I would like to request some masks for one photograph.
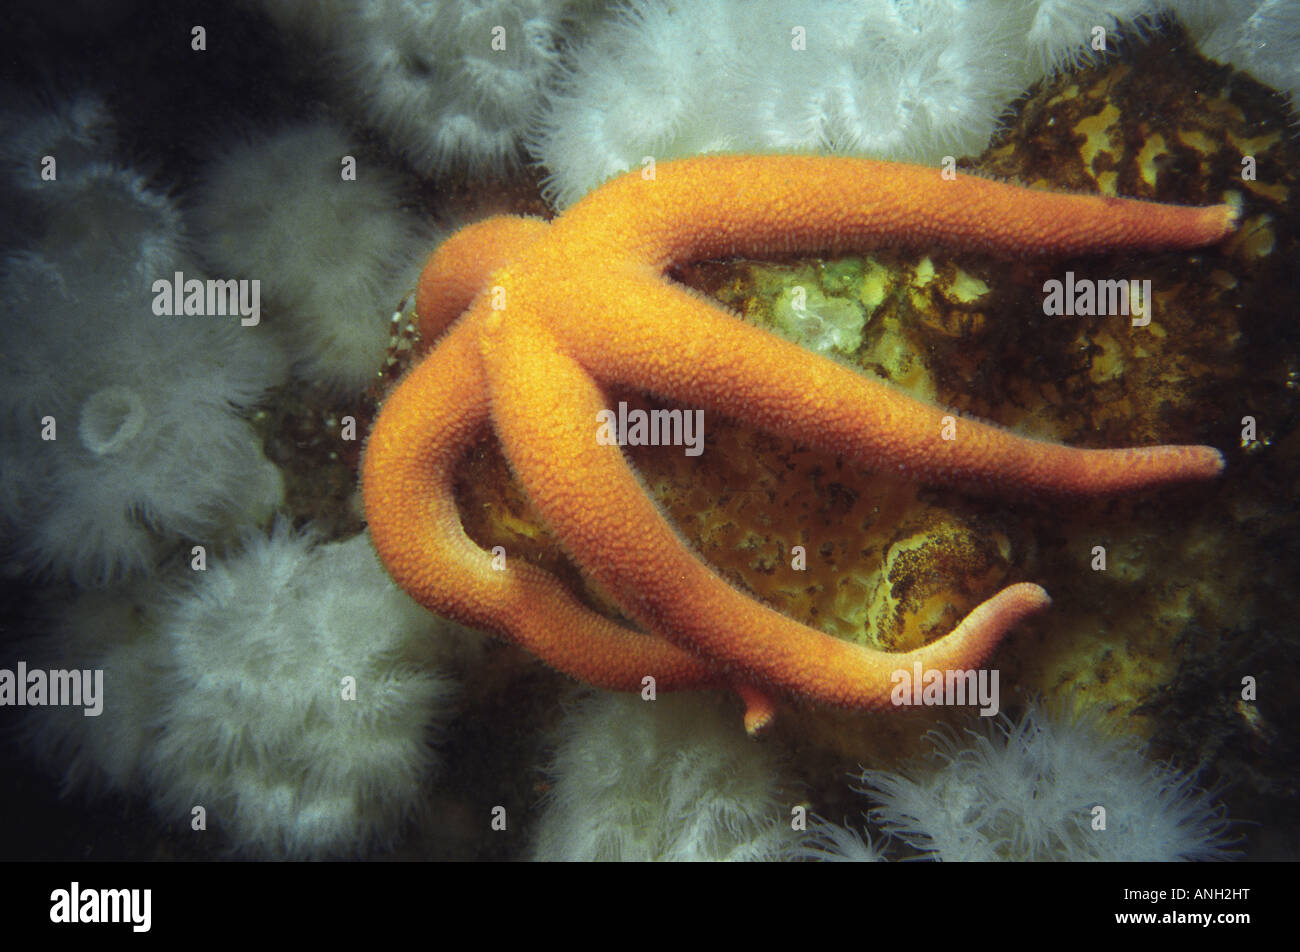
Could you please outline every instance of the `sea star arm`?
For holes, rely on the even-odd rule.
[[[548,223],[540,219],[517,216],[494,216],[458,230],[439,245],[429,257],[418,280],[416,298],[418,326],[424,349],[428,349],[442,333],[468,309],[475,298],[487,288],[491,274],[518,258],[548,232]]]
[[[393,579],[428,609],[468,625],[497,633],[518,643],[554,667],[590,684],[620,690],[641,690],[645,676],[653,676],[659,689],[666,690],[722,684],[716,669],[659,636],[635,633],[582,606],[547,572],[514,558],[502,569],[493,568],[493,559],[465,534],[453,496],[453,465],[488,424],[489,410],[471,312],[446,334],[437,348],[388,399],[371,433],[363,465],[366,511],[373,544]]]
[[[722,664],[791,693],[849,707],[879,709],[889,704],[893,672],[918,660],[965,668],[977,667],[1012,624],[1050,603],[1038,585],[1013,585],[975,609],[950,636],[909,654],[893,654],[860,647],[807,627],[751,599],[728,585],[691,551],[663,517],[616,446],[597,443],[597,413],[609,405],[598,382],[575,360],[563,353],[546,330],[524,321],[512,323],[493,313],[482,323],[482,348],[492,393],[492,418],[515,471],[540,512],[579,563],[636,619]]]
[[[604,383],[621,383],[747,421],[767,431],[846,456],[863,465],[934,481],[963,484],[1002,483],[1028,491],[1100,495],[1213,477],[1223,469],[1222,455],[1213,447],[1168,445],[1119,449],[1082,449],[1024,437],[990,424],[953,415],[954,427],[945,426],[948,411],[908,396],[891,385],[856,372],[752,326],[689,291],[658,280],[628,278],[618,284],[616,318],[608,321],[606,334],[582,335],[566,313],[557,314],[551,324],[564,337],[566,349]]]
[[[487,396],[471,316],[465,316],[387,401],[369,439],[363,475],[369,529],[376,548],[394,580],[430,610],[517,641],[556,668],[591,683],[617,689],[640,689],[643,677],[653,674],[665,689],[716,683],[717,675],[697,659],[657,636],[636,634],[584,608],[542,569],[516,562],[501,570],[491,568],[491,557],[464,534],[452,492],[452,468],[466,447],[481,435],[489,420]],[[534,219],[496,217],[458,231],[434,252],[422,273],[417,292],[419,328],[426,347],[460,316],[483,289],[491,273],[520,254],[546,232],[546,223]]]
[[[733,256],[763,257],[789,251],[836,253],[893,243],[971,248],[1007,255],[1067,255],[1135,249],[1192,248],[1214,243],[1234,229],[1237,213],[1228,205],[1188,207],[1117,198],[1051,192],[964,174],[945,175],[937,168],[845,157],[736,155],[703,157],[660,163],[652,177],[633,172],[603,186],[570,209],[553,227],[571,241],[606,245],[659,270],[676,261]]]
[[[648,675],[663,689],[722,685],[723,677],[657,635],[639,635],[587,610],[547,573],[526,564],[482,574],[488,556],[465,535],[452,495],[451,469],[466,444],[477,438],[488,422],[485,380],[467,316],[385,405],[368,444],[363,483],[372,539],[394,579],[430,610],[516,641],[556,668],[587,682],[612,689],[641,690]],[[542,220],[498,215],[460,230],[435,249],[421,273],[416,296],[418,327],[426,351],[487,287],[491,274],[515,259],[547,232]],[[775,716],[774,700],[758,687],[738,679],[728,682],[745,704],[744,724],[752,735],[764,730]],[[404,438],[427,429],[428,437]],[[403,485],[419,488],[404,493]]]

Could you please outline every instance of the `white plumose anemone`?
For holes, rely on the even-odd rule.
[[[1014,36],[997,17],[978,18],[985,5],[946,0],[924,2],[817,0],[793,8],[779,0],[745,3],[732,0],[706,5],[631,0],[597,28],[558,77],[528,146],[551,173],[546,192],[559,206],[567,206],[609,177],[638,166],[648,154],[658,160],[715,151],[829,151],[927,161],[982,149],[994,129],[1001,110],[1027,84],[1022,74],[1010,66]]]
[[[979,0],[989,16],[1003,19],[1018,32],[1030,81],[1060,70],[1074,68],[1096,59],[1104,51],[1115,52],[1122,44],[1141,37],[1138,18],[1158,13],[1162,5],[1161,0],[1009,0]]]
[[[280,522],[269,535],[250,538],[241,552],[213,559],[188,587],[150,585],[84,594],[70,603],[29,648],[28,657],[43,666],[104,670],[103,710],[98,717],[84,717],[80,707],[30,709],[27,735],[40,758],[62,772],[64,790],[142,794],[152,800],[167,827],[185,835],[219,836],[224,847],[241,855],[300,858],[358,854],[393,841],[426,801],[438,759],[433,745],[450,714],[454,683],[442,672],[472,662],[482,638],[425,612],[386,577],[365,534],[336,543],[318,543],[310,532],[296,533]],[[192,829],[193,808],[203,806],[208,834]]]
[[[358,393],[381,369],[390,331],[388,318],[417,275],[435,241],[417,217],[403,207],[403,182],[396,173],[359,152],[343,129],[327,121],[290,127],[238,145],[212,162],[195,194],[192,217],[202,258],[210,270],[222,277],[260,280],[266,319],[293,358],[296,374],[347,393]]]
[[[1300,107],[1300,6],[1292,0],[1166,0],[1170,8],[1184,23],[1204,55],[1243,70],[1287,96],[1294,116]]]
[[[814,817],[807,834],[801,841],[795,855],[800,859],[821,862],[880,862],[885,860],[883,846],[868,835],[863,835],[851,827],[838,825],[821,817]]]
[[[326,545],[279,524],[270,536],[251,539],[242,554],[212,562],[190,590],[162,612],[158,629],[171,669],[157,717],[163,729],[147,754],[149,787],[162,814],[187,828],[193,807],[204,806],[209,825],[222,831],[236,851],[260,855],[298,857],[352,854],[390,842],[424,802],[436,762],[433,743],[453,692],[453,682],[438,672],[458,640],[472,636],[428,614],[389,580],[365,535]]]
[[[604,180],[639,166],[647,155],[657,160],[742,147],[734,138],[734,118],[743,105],[735,100],[731,73],[738,68],[728,7],[709,8],[694,4],[674,6],[643,2],[618,6],[613,16],[599,24],[558,73],[543,109],[528,136],[528,146],[550,173],[545,185],[546,197],[563,209]]]
[[[1233,840],[1223,807],[1195,784],[1195,777],[1168,765],[1149,762],[1136,744],[1108,732],[1100,716],[1073,708],[1051,715],[1032,705],[1018,722],[1002,717],[961,737],[944,731],[930,734],[935,749],[922,765],[900,773],[864,771],[862,791],[879,803],[870,813],[886,832],[932,858],[950,861],[1028,860],[1176,861],[1229,858]]]
[[[68,575],[81,584],[103,585],[150,566],[166,543],[185,536],[205,541],[265,518],[284,494],[279,473],[263,456],[253,430],[234,411],[253,406],[284,373],[283,356],[258,328],[243,328],[234,317],[178,317],[155,314],[153,281],[196,270],[185,256],[179,213],[170,200],[148,188],[141,176],[100,161],[45,184],[34,197],[41,210],[41,231],[29,237],[29,249],[0,260],[0,303],[7,346],[0,353],[0,432],[7,450],[0,462],[1,512],[14,528],[15,549],[29,567]]]
[[[1300,90],[1295,63],[1300,51],[1300,6],[1289,0],[832,0],[811,0],[795,5],[779,0],[721,0],[708,4],[671,3],[666,0],[625,0],[579,44],[559,71],[526,140],[530,150],[549,171],[545,194],[565,208],[607,179],[642,165],[648,156],[660,160],[717,151],[832,152],[927,163],[984,150],[1007,106],[1034,82],[1055,71],[1100,58],[1096,43],[1111,53],[1140,36],[1166,10],[1182,18],[1207,55],[1226,60],[1293,96]]]
[[[535,859],[546,861],[618,861],[759,860],[783,858],[797,841],[790,822],[791,805],[781,801],[778,769],[770,750],[752,743],[740,727],[736,712],[721,707],[714,698],[698,695],[665,695],[650,703],[635,695],[600,693],[582,698],[565,713],[555,756],[547,771],[553,782],[536,836]]]
[[[550,76],[559,61],[559,40],[572,0],[488,0],[472,4],[448,0],[373,0],[350,3],[340,16],[333,43],[340,66],[340,82],[360,121],[375,125],[418,171],[432,173],[459,167],[477,171],[500,171],[517,162],[520,140],[538,107]]]

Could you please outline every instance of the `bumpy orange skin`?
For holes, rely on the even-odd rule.
[[[454,503],[453,468],[467,446],[477,440],[489,424],[488,396],[473,322],[461,319],[391,395],[369,437],[362,476],[371,537],[391,575],[430,610],[515,640],[559,669],[588,682],[615,690],[640,690],[647,675],[665,690],[720,684],[713,668],[664,639],[636,634],[585,608],[546,572],[506,556],[503,563],[478,547],[465,533]],[[432,342],[469,305],[494,269],[524,252],[548,227],[541,220],[494,219],[462,230],[442,245],[429,260],[417,289],[417,309],[422,339]]]
[[[559,669],[606,688],[639,689],[650,675],[661,690],[729,683],[746,700],[748,729],[759,730],[773,718],[772,690],[865,710],[888,707],[892,673],[920,661],[925,668],[974,668],[988,658],[1008,628],[1051,603],[1044,589],[1026,582],[1008,587],[974,609],[950,635],[905,655],[873,651],[809,629],[735,591],[692,553],[645,492],[618,447],[597,442],[597,412],[610,408],[604,384],[632,386],[845,455],[855,461],[936,482],[981,483],[1013,490],[1097,495],[1210,478],[1224,467],[1219,451],[1199,445],[1087,451],[1029,439],[965,418],[945,440],[945,412],[741,322],[731,314],[662,278],[672,261],[791,251],[834,253],[886,243],[941,244],[1011,255],[1064,255],[1125,249],[1190,248],[1216,242],[1235,227],[1228,205],[1194,208],[1038,191],[919,167],[846,158],[723,156],[663,163],[651,178],[635,172],[603,186],[553,223],[497,217],[459,232],[430,258],[417,297],[422,328],[430,340],[456,320],[431,354],[388,399],[372,431],[362,474],[366,507],[375,546],[394,579],[430,609],[519,641]],[[548,575],[526,564],[498,572],[464,534],[451,497],[450,470],[465,447],[490,422],[531,501],[578,564],[653,634],[634,634],[581,607]]]

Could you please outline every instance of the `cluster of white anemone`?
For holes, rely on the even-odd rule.
[[[168,544],[185,537],[207,542],[265,517],[283,496],[280,474],[263,456],[254,432],[237,411],[251,407],[283,376],[284,358],[258,329],[239,327],[237,319],[161,316],[154,311],[154,281],[198,271],[187,251],[178,208],[142,176],[113,159],[109,119],[100,102],[84,96],[38,118],[14,112],[0,122],[14,131],[3,148],[0,189],[28,224],[23,243],[0,259],[0,313],[6,345],[0,353],[0,434],[6,449],[0,461],[0,515],[8,521],[17,558],[26,569],[47,570],[86,585],[104,585],[152,566]]]
[[[549,173],[547,196],[564,207],[612,176],[639,166],[648,155],[658,160],[717,151],[782,151],[831,152],[926,163],[982,151],[1007,107],[1034,82],[1057,70],[1095,58],[1102,41],[1109,52],[1130,45],[1163,13],[1183,18],[1206,54],[1237,65],[1292,96],[1300,87],[1295,64],[1300,52],[1300,8],[1283,0],[1201,2],[1189,0],[816,0],[795,4],[775,0],[668,3],[663,0],[628,0],[579,45],[546,98],[540,122],[529,132],[529,147]]]
[[[1133,740],[1112,732],[1098,712],[1069,705],[1051,713],[1031,704],[1018,722],[1003,715],[961,735],[940,731],[930,734],[934,750],[913,768],[898,772],[864,770],[861,791],[877,803],[870,816],[889,839],[908,846],[925,858],[948,861],[1193,861],[1231,858],[1235,840],[1223,806],[1197,785],[1195,776],[1166,763],[1151,762]],[[878,859],[881,850],[852,831],[822,821],[804,845],[803,856],[818,859]]]
[[[601,17],[600,4],[585,0],[481,0],[472,4],[454,0],[327,0],[323,3],[305,3],[300,0],[258,0],[257,4],[285,32],[313,50],[311,56],[327,63],[340,105],[361,123],[375,127],[418,172],[433,173],[455,169],[499,172],[520,162],[522,140],[539,107],[548,83],[560,61],[562,47],[584,23]]]
[[[62,773],[66,788],[143,793],[171,829],[193,833],[194,808],[203,807],[210,836],[242,854],[303,857],[355,853],[392,840],[419,810],[436,761],[432,741],[448,714],[447,649],[460,641],[389,581],[365,536],[329,545],[279,524],[269,536],[257,529],[283,501],[282,476],[264,457],[246,414],[287,371],[280,343],[297,341],[295,365],[337,384],[356,385],[363,372],[337,354],[354,349],[370,373],[379,364],[388,332],[379,301],[393,296],[399,261],[418,262],[423,235],[398,205],[392,174],[360,160],[355,183],[342,180],[339,161],[351,150],[342,133],[325,123],[299,127],[236,149],[216,165],[188,208],[205,262],[224,278],[264,279],[280,325],[243,326],[237,316],[175,316],[155,310],[154,281],[208,276],[186,237],[183,211],[152,180],[115,160],[111,117],[100,101],[85,95],[51,107],[0,115],[0,193],[16,218],[0,267],[5,346],[0,352],[0,508],[11,569],[90,587],[57,611],[43,638],[30,644],[29,661],[105,672],[103,713],[86,718],[79,707],[34,709],[29,721],[35,751]],[[190,571],[191,545],[203,545],[208,565],[179,585],[175,574]]]
[[[379,130],[421,173],[501,171],[529,152],[548,171],[547,196],[563,208],[613,175],[637,167],[647,155],[659,160],[714,151],[824,151],[925,162],[982,151],[1011,101],[1047,74],[1132,45],[1164,15],[1180,19],[1206,55],[1235,65],[1292,97],[1299,91],[1300,8],[1289,0],[801,0],[734,0],[585,2],[581,0],[494,0],[472,5],[443,0],[331,0],[322,4],[262,0],[259,4],[283,29],[330,62],[340,101],[358,121]]]
[[[36,750],[63,771],[65,788],[146,793],[165,827],[181,837],[211,837],[211,847],[252,855],[303,858],[359,854],[374,846],[389,846],[420,813],[438,763],[434,744],[447,717],[455,683],[441,673],[466,661],[479,639],[426,613],[390,581],[364,534],[342,542],[321,543],[310,533],[293,533],[281,522],[269,536],[249,536],[242,551],[213,559],[186,584],[153,585],[84,595],[60,611],[45,639],[34,646],[36,660],[104,670],[103,714],[85,718],[80,708],[52,708],[31,720]]]
[[[877,0],[860,3],[820,0],[795,6],[775,0],[680,5],[642,0],[623,6],[579,48],[550,95],[542,121],[530,139],[531,148],[549,171],[549,196],[566,206],[607,178],[637,166],[646,155],[661,159],[717,151],[830,151],[927,161],[980,149],[992,134],[1000,109],[1025,87],[1023,75],[1011,67],[996,35],[973,32],[957,0],[910,5]]]

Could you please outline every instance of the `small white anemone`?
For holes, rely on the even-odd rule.
[[[554,77],[553,86],[527,136],[528,148],[549,171],[543,194],[559,208],[567,207],[607,179],[639,166],[646,155],[659,160],[753,146],[734,138],[736,119],[747,107],[736,98],[734,74],[744,53],[737,51],[730,6],[670,5],[641,0],[615,5],[612,16],[599,23]]]
[[[83,285],[93,282],[104,288],[135,292],[140,283],[172,276],[172,270],[183,257],[187,247],[180,211],[169,197],[151,188],[143,175],[107,162],[99,162],[86,167],[73,182],[41,192],[44,230],[31,247],[63,269],[78,268],[77,281]]]
[[[880,862],[885,860],[883,847],[872,839],[869,834],[862,834],[848,826],[841,826],[818,816],[814,816],[806,835],[800,842],[793,857],[809,861],[830,862]]]
[[[1137,744],[1111,732],[1099,714],[1070,705],[1051,714],[1031,705],[1017,722],[1003,715],[960,736],[948,731],[930,734],[935,750],[921,763],[900,773],[864,770],[862,791],[879,803],[870,813],[883,830],[930,858],[951,861],[1027,860],[1148,861],[1229,859],[1234,841],[1224,807],[1196,785],[1194,776],[1168,765],[1149,762]]]
[[[203,805],[210,825],[222,832],[232,848],[244,854],[302,858],[357,854],[392,841],[426,801],[437,758],[433,744],[450,713],[454,684],[439,672],[457,640],[470,636],[425,611],[390,581],[366,536],[320,545],[311,533],[294,533],[281,522],[270,535],[250,538],[242,552],[212,561],[191,587],[162,610],[158,627],[172,670],[157,714],[164,731],[146,753],[148,784],[164,818],[187,830],[193,807]]]
[[[340,83],[359,120],[375,126],[419,172],[430,173],[462,168],[475,172],[499,172],[517,163],[521,139],[540,104],[549,79],[558,64],[561,33],[574,0],[486,0],[476,4],[446,3],[435,0],[375,0],[351,4],[341,14],[334,39]]]
[[[192,216],[201,254],[209,270],[221,277],[260,280],[266,319],[293,360],[296,374],[348,393],[358,393],[380,371],[389,338],[389,318],[435,243],[428,228],[403,205],[404,182],[397,174],[359,151],[342,128],[325,121],[289,127],[238,145],[213,161],[196,192]],[[345,176],[355,160],[355,177]]]
[[[791,806],[781,801],[781,782],[776,759],[769,749],[753,743],[743,731],[738,714],[719,705],[716,698],[687,694],[665,695],[649,703],[634,695],[598,693],[583,697],[565,713],[554,758],[547,770],[552,783],[536,836],[534,859],[545,861],[693,861],[782,859],[795,847],[797,837],[789,821]]]

